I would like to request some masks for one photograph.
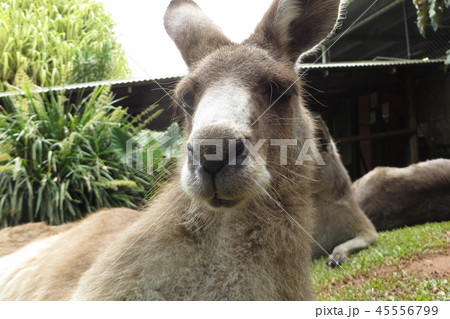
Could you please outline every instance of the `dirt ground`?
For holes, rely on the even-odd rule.
[[[345,279],[340,282],[333,282],[331,290],[337,291],[341,288],[349,287],[358,288],[363,287],[365,282],[371,281],[375,278],[386,278],[396,273],[400,281],[411,276],[425,280],[436,279],[448,283],[450,280],[450,247],[445,248],[441,247],[430,253],[418,255],[410,259],[403,260],[396,266],[384,266],[378,267],[368,273],[349,279]],[[387,289],[391,295],[400,296],[405,293],[405,289],[404,285],[392,285]],[[436,291],[432,291],[432,295],[443,296],[448,295],[448,290],[441,291],[438,287]],[[377,300],[384,300],[385,296],[376,296],[372,296]],[[326,298],[327,293],[324,289],[322,298]],[[408,284],[407,280],[403,283]]]
[[[447,254],[443,255],[439,254],[421,255],[417,260],[413,260],[410,264],[406,265],[402,270],[408,273],[413,273],[424,276],[428,277],[439,278],[450,278],[450,250],[447,250]]]
[[[450,279],[450,247],[447,247],[447,249],[443,249],[441,252],[435,253],[420,255],[409,263],[405,263],[401,269],[406,272],[428,277],[443,279]],[[450,238],[450,231],[447,232],[447,237]]]

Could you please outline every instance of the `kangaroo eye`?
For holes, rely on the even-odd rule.
[[[177,99],[180,107],[190,112],[193,110],[195,101],[195,92],[194,92],[190,90],[186,90],[182,92],[179,92],[182,94],[179,94]]]
[[[295,88],[294,84],[290,83],[280,83],[272,81],[268,84],[268,85],[266,93],[269,97],[270,103],[275,103],[281,101],[281,102],[289,100],[295,93]]]
[[[193,108],[194,105],[195,95],[193,92],[187,92],[189,93],[185,93],[182,98],[183,105],[184,107]]]

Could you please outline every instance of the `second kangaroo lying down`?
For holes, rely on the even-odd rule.
[[[375,242],[378,236],[374,226],[361,209],[355,199],[351,186],[351,181],[347,171],[343,165],[340,156],[324,122],[320,120],[318,124],[319,142],[322,146],[320,151],[325,163],[325,165],[319,170],[317,192],[315,196],[315,200],[317,211],[316,224],[314,234],[314,238],[317,243],[313,244],[313,258],[325,255],[326,253],[331,254],[327,262],[329,266],[335,266],[346,261],[348,255],[356,251],[366,248],[370,245]]]
[[[378,167],[356,181],[353,185],[356,200],[374,224],[377,230],[390,230],[406,226],[411,226],[431,222],[450,221],[450,159],[435,159],[401,168],[389,167]]]

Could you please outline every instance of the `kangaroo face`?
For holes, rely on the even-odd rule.
[[[276,61],[263,50],[244,44],[230,46],[219,49],[199,63],[177,87],[176,94],[186,113],[186,122],[189,134],[187,146],[188,155],[182,170],[182,184],[186,192],[198,199],[207,202],[213,207],[232,207],[258,195],[270,185],[271,175],[267,167],[268,153],[270,149],[270,139],[293,137],[293,124],[286,121],[298,111],[298,86],[294,84],[297,79],[294,72],[288,64]]]
[[[176,44],[189,68],[189,73],[176,87],[176,102],[184,111],[187,131],[186,158],[183,164],[181,179],[183,188],[190,197],[215,209],[232,208],[265,193],[277,173],[273,167],[280,164],[280,155],[286,155],[281,150],[280,141],[288,140],[291,146],[301,144],[306,138],[314,135],[312,121],[308,113],[302,106],[299,82],[294,70],[294,64],[300,53],[307,51],[325,37],[333,28],[338,14],[339,1],[275,0],[253,35],[241,44],[232,43],[212,21],[208,19],[196,4],[189,0],[172,0],[165,17],[165,28]],[[276,139],[276,147],[270,143]]]

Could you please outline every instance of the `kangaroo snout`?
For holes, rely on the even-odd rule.
[[[243,139],[235,138],[230,139],[197,139],[187,144],[189,166],[190,165],[192,169],[196,168],[205,170],[205,171],[214,175],[228,165],[233,166],[231,165],[239,166],[243,163],[248,154],[248,150]]]
[[[261,167],[256,168],[255,162],[251,160],[251,153],[249,149],[249,141],[244,134],[233,128],[229,127],[225,124],[221,123],[198,128],[192,132],[191,136],[187,144],[187,161],[184,166],[182,175],[183,185],[186,191],[201,201],[206,202],[211,206],[216,208],[221,207],[232,207],[241,202],[248,197],[248,190],[251,189],[255,179],[260,179],[260,174]]]
[[[216,125],[211,125],[198,129],[193,132],[187,145],[188,157],[188,164],[191,169],[198,169],[214,175],[223,169],[227,166],[231,166],[242,165],[248,153],[244,140],[244,134],[240,133],[235,129],[228,127],[224,123]]]

